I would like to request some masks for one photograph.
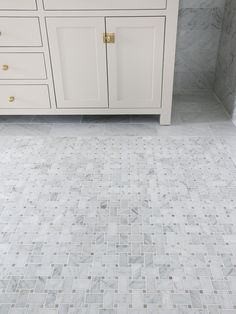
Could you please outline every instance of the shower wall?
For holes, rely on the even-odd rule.
[[[218,58],[217,62],[215,82],[214,90],[216,94],[220,99],[232,117],[236,124],[236,0],[226,0],[226,4],[224,17],[222,33],[220,42]]]
[[[179,23],[178,30],[176,64],[174,89],[176,94],[182,91],[188,91],[208,89],[213,89],[215,77],[215,71],[219,44],[225,5],[225,0],[180,0]],[[232,2],[236,2],[236,0],[232,0]]]

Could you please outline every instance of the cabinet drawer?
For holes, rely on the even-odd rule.
[[[40,33],[39,19],[36,17],[25,17],[27,18],[21,17],[0,17],[0,47],[13,47],[42,46],[41,34]]]
[[[167,0],[110,0],[56,0],[44,0],[44,8],[47,10],[111,10],[134,9],[132,10],[139,9],[165,9]]]
[[[0,109],[31,109],[50,108],[50,102],[49,98],[48,85],[0,85]]]
[[[35,0],[0,0],[0,10],[36,10],[36,4]]]
[[[46,79],[46,73],[44,57],[42,53],[0,53],[0,79],[7,79],[5,80],[12,79]]]

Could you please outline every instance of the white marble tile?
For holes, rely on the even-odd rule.
[[[175,130],[176,136],[100,136],[96,135],[71,137],[42,136],[32,137],[0,137],[0,166],[0,314],[7,314],[149,314],[217,314],[235,312],[236,278],[235,262],[236,228],[236,198],[235,191],[236,165],[232,158],[230,141],[207,133],[203,136],[187,136],[178,127],[168,127],[157,130]],[[130,126],[136,128],[138,124],[119,123],[123,128]],[[69,122],[62,125],[71,131]]]
[[[219,8],[216,7],[212,8],[183,8],[180,10],[179,19],[179,24],[178,24],[180,29],[197,30],[202,30],[217,29],[221,30],[224,10],[224,8]]]
[[[105,127],[103,124],[91,123],[53,123],[50,135],[53,136],[60,136],[64,137],[69,136],[69,137],[88,136],[100,136],[104,135],[104,131]]]
[[[213,132],[214,135],[217,136],[235,136],[236,128],[236,126],[231,123],[231,124],[223,122],[221,123],[216,122],[214,123],[210,123],[210,127]]]
[[[161,137],[176,136],[180,137],[185,136],[190,137],[201,136],[205,137],[206,136],[212,136],[212,131],[208,124],[204,124],[199,122],[194,124],[179,125],[175,125],[164,127],[166,128],[159,127],[158,132],[158,136]]]
[[[32,116],[23,116],[25,115],[13,116],[1,115],[0,118],[0,124],[3,123],[23,123],[23,124],[32,122],[32,121],[34,117]]]
[[[82,123],[126,123],[130,122],[130,116],[128,115],[109,115],[105,116],[97,115],[86,115],[88,116],[83,116],[82,121]]]
[[[174,88],[176,93],[185,89],[192,90],[197,90],[212,89],[214,84],[216,63],[218,54],[218,50],[222,27],[223,13],[224,15],[225,0],[180,0],[180,6],[178,28],[176,58],[175,81]]]
[[[215,124],[216,123],[227,122],[231,123],[230,117],[229,116],[223,108],[218,110],[212,111],[190,112],[183,112],[180,114],[181,120],[184,123],[190,125],[195,125],[196,123],[200,123],[207,124],[211,123]]]
[[[18,123],[8,123],[0,124],[0,136],[48,136],[50,133],[52,126],[49,124],[41,124],[23,123],[19,123],[17,122],[17,118],[16,116],[14,121]]]
[[[236,114],[236,53],[235,55],[236,47],[236,8],[235,1],[227,0],[226,4],[222,30],[218,56],[216,69],[216,73],[214,89],[216,93],[221,100],[232,117]]]
[[[159,115],[131,115],[130,118],[130,123],[153,123],[155,124],[159,122]]]
[[[45,115],[41,116],[35,116],[33,117],[31,122],[34,123],[77,123],[81,122],[82,118],[82,116],[80,115],[51,115],[53,116],[48,115],[44,116]]]
[[[117,124],[108,124],[104,125],[104,134],[107,136],[156,136],[157,134],[157,130],[158,122],[155,124],[134,123],[126,124],[121,124],[123,123]]]
[[[214,72],[210,71],[203,71],[195,72],[187,71],[185,72],[176,72],[175,75],[174,85],[174,89],[176,93],[180,93],[183,90],[197,91],[198,90],[212,90],[213,86],[214,78]]]
[[[225,0],[197,0],[199,1],[193,0],[180,0],[180,7],[183,8],[216,8],[216,7],[220,8],[224,8],[225,4]]]
[[[174,96],[173,103],[173,112],[176,113],[189,113],[194,112],[192,113],[213,112],[217,112],[222,113],[223,118],[225,116],[225,112],[222,111],[222,105],[217,98],[215,98],[213,94],[208,91],[203,92],[203,91],[199,92],[199,91],[187,93],[185,90],[184,93],[180,94]]]

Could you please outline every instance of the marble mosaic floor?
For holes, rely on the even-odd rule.
[[[0,314],[236,314],[236,130],[217,100],[209,94],[192,96],[188,95],[176,97],[172,127],[159,128],[156,117],[105,117],[62,118],[24,117],[20,118],[2,117],[0,125]]]

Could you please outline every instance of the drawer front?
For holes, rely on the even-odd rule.
[[[7,80],[16,79],[47,79],[46,73],[44,57],[43,53],[0,53],[0,80],[3,79]]]
[[[47,85],[0,85],[0,109],[38,109],[42,108],[46,109],[50,108],[50,103],[48,87]]]
[[[35,0],[0,0],[0,10],[36,10],[36,4]]]
[[[134,9],[132,10],[139,9],[166,9],[167,0],[110,0],[55,0],[44,0],[44,8],[47,10],[111,10]],[[169,0],[172,1],[174,0]]]
[[[0,47],[25,47],[42,46],[42,43],[40,30],[39,19],[36,17],[32,17],[27,18],[21,17],[0,17]]]

